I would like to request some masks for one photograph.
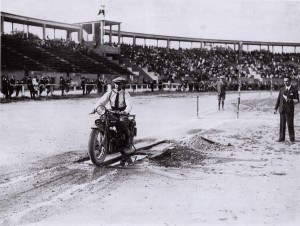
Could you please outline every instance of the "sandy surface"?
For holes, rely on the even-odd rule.
[[[0,225],[300,225],[300,130],[299,126],[300,106],[296,106],[295,126],[297,142],[276,143],[279,127],[279,115],[274,115],[272,111],[277,93],[242,93],[241,111],[238,120],[236,116],[237,94],[228,94],[224,111],[217,111],[216,95],[200,95],[199,100],[199,118],[196,117],[196,94],[165,95],[133,98],[134,108],[133,113],[137,115],[138,135],[135,140],[137,148],[163,139],[170,142],[142,151],[142,155],[132,156],[133,164],[122,166],[116,165],[105,168],[97,168],[89,161],[75,162],[86,154],[89,132],[96,116],[87,116],[97,99],[31,101],[0,105],[1,122],[0,145]],[[217,143],[211,144],[201,138],[202,137]]]

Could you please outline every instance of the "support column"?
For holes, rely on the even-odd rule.
[[[272,53],[274,53],[274,46],[272,44]]]
[[[282,54],[283,52],[283,45],[282,47]]]
[[[193,42],[191,42],[191,48],[193,48]]]
[[[134,35],[133,40],[133,46],[136,46],[136,37]]]
[[[144,48],[146,45],[146,39],[144,37]]]
[[[92,31],[93,41],[97,41],[95,39],[95,23],[92,23]],[[100,25],[101,26],[100,29],[101,30],[102,25],[101,27],[102,22],[101,20]]]
[[[238,54],[239,58],[238,60],[239,62],[242,56],[243,47],[243,43],[241,42],[239,42],[238,45]]]
[[[12,29],[11,34],[15,33],[14,32],[14,23],[12,23]]]
[[[53,29],[54,31],[54,40],[55,38],[55,29]]]
[[[26,33],[28,39],[29,35],[29,25],[27,25],[27,35]]]
[[[243,50],[243,43],[241,42],[239,42],[238,47],[239,48],[239,52],[242,52]]]
[[[157,48],[158,46],[158,38],[157,40]]]
[[[180,47],[180,40],[179,42],[179,49]]]
[[[236,51],[236,44],[234,42],[234,51]]]
[[[260,50],[261,52],[261,45],[259,45]]]
[[[4,34],[4,18],[5,17],[1,16],[1,34]]]
[[[170,47],[170,40],[168,38],[167,43],[167,49],[171,48]]]
[[[43,38],[45,41],[46,37],[46,24],[43,24]]]
[[[269,45],[267,46],[268,50],[269,52],[270,50],[269,49]]]
[[[105,21],[101,20],[100,23],[100,31],[99,29],[100,35],[100,40],[99,41],[100,45],[103,45],[104,43],[104,39],[105,31],[104,26],[105,28]]]
[[[249,52],[249,45],[247,43],[247,52]]]
[[[110,29],[109,38],[109,43],[112,44],[112,25],[110,25]]]
[[[79,28],[81,29],[78,31],[78,41],[81,45],[82,44],[83,34],[83,28]]]
[[[200,42],[200,47],[202,50],[203,46],[203,42]]]
[[[118,45],[120,45],[121,33],[121,24],[118,24]]]
[[[294,46],[294,53],[296,53],[296,46]]]
[[[66,32],[67,32],[66,36],[66,40],[71,40],[71,33],[68,29]]]

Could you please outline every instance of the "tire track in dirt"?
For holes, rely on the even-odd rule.
[[[50,208],[54,208],[57,204],[61,205],[70,201],[76,200],[76,194],[89,189],[99,183],[102,188],[110,184],[118,170],[105,168],[95,170],[95,167],[91,164],[76,164],[75,167],[73,162],[70,162],[57,166],[55,162],[54,166],[47,169],[40,168],[23,171],[11,175],[5,174],[6,181],[2,179],[0,186],[1,199],[0,200],[0,224],[9,225],[13,225],[18,224],[22,221],[30,220],[39,220],[32,217],[32,214],[36,215],[36,218],[40,218],[46,214],[35,214],[39,212],[56,212]]]

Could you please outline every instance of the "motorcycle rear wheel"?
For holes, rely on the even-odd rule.
[[[88,145],[89,155],[92,162],[94,164],[101,167],[105,159],[107,152],[106,138],[105,135],[98,130],[97,129],[93,129],[91,132]]]

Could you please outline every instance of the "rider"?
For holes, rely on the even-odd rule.
[[[131,95],[127,92],[125,92],[125,89],[126,79],[125,79],[121,77],[116,78],[111,81],[114,83],[114,88],[107,91],[100,99],[97,103],[95,107],[95,109],[100,105],[104,105],[104,106],[109,102],[112,110],[115,111],[119,112],[119,121],[117,122],[117,126],[119,130],[120,130],[125,133],[126,139],[126,144],[125,148],[130,149],[131,147],[130,135],[128,114],[129,114],[132,108]]]

